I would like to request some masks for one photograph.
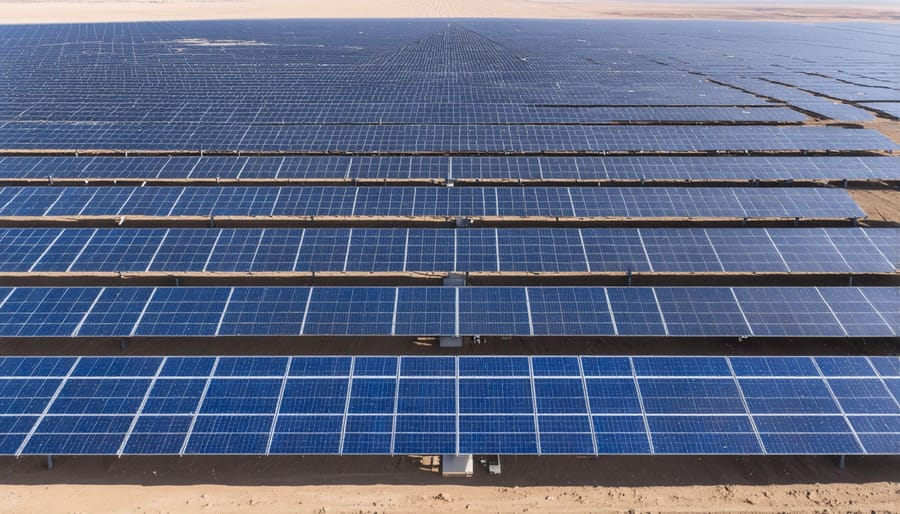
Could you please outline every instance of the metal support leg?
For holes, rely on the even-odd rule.
[[[845,455],[841,454],[838,458],[838,462],[837,464],[839,469],[841,470],[845,469]]]
[[[46,460],[48,469],[53,469],[54,464],[52,455],[48,455]]]

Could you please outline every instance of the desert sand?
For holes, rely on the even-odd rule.
[[[645,512],[891,512],[897,510],[899,487],[895,481],[900,470],[895,458],[848,458],[846,469],[840,471],[829,458],[766,457],[607,457],[592,459],[545,457],[505,458],[501,476],[488,476],[480,467],[470,479],[445,479],[415,457],[282,458],[214,457],[206,458],[58,458],[53,470],[47,470],[43,459],[4,460],[0,492],[5,512],[83,513],[170,512],[246,512],[375,513],[440,512],[444,513]]]
[[[152,0],[141,1],[93,0],[50,1],[34,0],[0,0],[1,23],[54,23],[207,19],[324,18],[416,18],[427,17],[562,18],[640,18],[810,21],[857,21],[900,22],[900,4],[869,4],[865,2],[842,5],[809,3],[800,6],[771,1],[755,2],[744,0],[703,3],[697,2],[667,3],[589,0],[394,0],[387,2],[360,0],[333,0],[325,2],[314,0]]]

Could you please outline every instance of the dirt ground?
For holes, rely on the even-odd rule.
[[[720,512],[896,512],[900,505],[900,459],[893,457],[849,457],[842,471],[827,457],[605,457],[601,458],[533,457],[504,458],[501,476],[490,476],[476,465],[476,475],[468,479],[446,479],[414,457],[285,458],[281,457],[187,458],[164,457],[160,458],[57,458],[53,470],[47,470],[44,459],[25,458],[2,463],[0,494],[4,512],[82,513],[167,512],[181,511],[223,513],[237,512],[384,513],[425,512],[459,513],[468,512]]]
[[[0,23],[53,23],[203,19],[326,18],[471,17],[524,18],[650,18],[685,19],[777,20],[805,22],[863,20],[886,22],[900,22],[900,4],[858,2],[844,6],[837,3],[818,5],[812,3],[801,6],[785,6],[777,2],[725,1],[717,3],[705,2],[630,2],[622,0],[394,0],[387,2],[371,2],[356,0],[333,0],[326,2],[315,0],[162,0],[127,1],[103,0],[46,1],[38,0],[3,0],[0,4],[3,11]]]
[[[873,189],[871,190],[849,190],[849,194],[868,216],[869,221],[874,222],[878,222],[883,221],[900,224],[900,190],[894,189]]]

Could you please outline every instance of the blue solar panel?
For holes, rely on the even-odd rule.
[[[134,330],[134,335],[203,336],[214,336],[216,332],[232,289],[216,288],[156,288]]]
[[[230,297],[216,335],[282,335],[300,335],[310,290],[306,288],[235,288]]]
[[[97,229],[69,229],[63,231],[43,252],[25,271],[66,271],[81,252],[87,243],[93,236]]]
[[[534,335],[555,335],[559,334],[576,335],[614,335],[615,331],[608,302],[604,290],[599,288],[528,288],[527,292]]]
[[[396,314],[392,322],[393,326],[392,334],[401,335],[431,334],[436,335],[455,335],[458,331],[456,325],[456,290],[452,288],[426,288],[404,287],[398,288],[396,310]]]
[[[731,272],[745,271],[749,270],[759,272],[786,272],[790,269],[769,234],[769,229],[756,230],[750,229],[723,229],[709,228],[704,230],[713,246],[717,260],[721,264],[724,271]]]
[[[146,304],[153,292],[153,288],[105,288],[93,304],[89,312],[75,329],[73,336],[85,337],[90,336],[130,336]]]
[[[640,335],[665,334],[665,328],[653,290],[646,288],[606,288],[610,303],[618,335]]]
[[[653,180],[687,179],[692,180],[727,179],[885,179],[897,176],[891,160],[879,157],[779,157],[631,157],[548,157],[534,158],[512,157],[456,157],[452,157],[453,177],[459,179],[518,179]],[[0,174],[6,178],[126,178],[207,178],[211,177],[248,179],[335,178],[448,178],[451,158],[445,157],[354,157],[315,156],[311,157],[176,157],[168,158],[146,157],[101,157],[95,158],[39,157],[6,158],[0,161]],[[757,111],[777,112],[772,107]],[[532,113],[530,120],[536,119],[538,113]],[[689,110],[681,106],[679,113]]]
[[[0,233],[0,271],[7,272],[24,272],[29,270],[40,258],[48,248],[62,233],[62,229],[2,229]]]
[[[750,334],[750,329],[731,290],[726,288],[707,288],[691,291],[675,288],[655,288],[656,296],[670,336],[705,335],[709,336],[718,335]]]
[[[525,290],[521,288],[460,288],[458,309],[459,321],[459,333],[464,334],[497,335],[529,334],[531,330]]]
[[[176,336],[422,335],[623,336],[760,337],[892,337],[896,288],[739,288],[683,287],[673,288],[522,287],[358,287],[154,288],[96,288],[9,288],[0,297],[0,327],[7,337]]]
[[[860,288],[860,291],[880,315],[883,320],[889,325],[895,334],[900,333],[900,309],[897,309],[897,304],[900,293],[896,288],[882,287],[884,288],[872,287]]]
[[[754,336],[842,336],[846,333],[832,311],[815,289],[805,288],[734,288],[735,295],[752,331]]]
[[[2,216],[266,216],[403,216],[476,217],[492,216],[591,217],[623,217],[858,218],[866,215],[845,191],[837,189],[765,188],[552,188],[548,187],[506,188],[363,187],[359,188],[321,186],[313,187],[248,187],[244,186],[212,187],[191,186],[182,188],[160,187],[129,189],[110,187],[58,187],[49,194],[40,187],[8,188],[13,197],[0,210]]]
[[[390,335],[397,289],[391,288],[313,288],[302,331],[303,335]]]
[[[145,271],[160,245],[166,231],[158,229],[128,231],[98,230],[65,271],[115,271],[119,272],[138,271]]]
[[[7,407],[0,415],[0,449],[7,454],[25,453],[88,454],[260,454],[271,453],[330,454],[447,453],[462,452],[573,454],[637,453],[724,454],[775,454],[896,453],[900,428],[897,403],[863,357],[820,357],[818,368],[809,357],[521,357],[399,358],[405,369],[396,377],[396,357],[298,357],[284,357],[118,357],[82,358],[72,378],[4,378],[0,383],[0,396]],[[73,362],[51,357],[3,362],[28,375],[39,369],[60,374]],[[212,370],[214,360],[216,378],[206,378]]]
[[[268,271],[341,271],[354,272],[393,271],[428,271],[611,272],[636,271],[679,272],[763,272],[808,271],[835,273],[893,271],[894,265],[871,240],[880,229],[837,228],[831,229],[774,229],[770,228],[672,229],[366,229],[62,229],[8,229],[0,232],[0,247],[8,245],[8,260],[0,262],[9,271],[172,271],[245,272]]]
[[[4,295],[5,298],[0,306],[0,337],[71,336],[102,290],[95,288],[40,288],[36,289],[18,288]]]
[[[164,271],[168,270],[189,271],[202,271],[209,260],[219,234],[219,230],[175,229],[169,229],[166,233],[161,244],[147,267],[147,271]]]
[[[673,229],[656,229],[641,231],[641,240],[655,271],[663,272],[667,271],[720,272],[724,270],[714,247],[704,231],[693,230],[689,231]]]

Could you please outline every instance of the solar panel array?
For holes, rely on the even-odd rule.
[[[187,287],[37,288],[0,288],[0,337],[259,336],[343,335],[404,336],[515,335],[521,336],[848,337],[894,337],[900,320],[896,307],[897,288],[762,288],[672,287],[668,288],[534,287]]]
[[[878,131],[900,104],[894,27],[622,21],[444,20],[268,21],[0,26],[0,321],[0,339],[42,353],[62,341],[71,349],[88,342],[203,343],[212,356],[108,357],[0,357],[0,455],[425,454],[900,454],[900,360],[896,356],[780,357],[540,356],[427,357],[418,355],[247,357],[233,346],[284,340],[318,344],[396,342],[400,354],[414,338],[435,337],[516,345],[583,343],[600,352],[645,354],[647,340],[690,352],[693,341],[733,343],[748,338],[742,353],[758,353],[760,339],[789,353],[796,340],[808,354],[827,339],[830,353],[888,352],[900,334],[900,288],[895,287],[900,245],[897,225],[874,229],[847,187],[880,188],[900,181],[899,145]],[[631,272],[652,274],[658,287],[535,286],[531,273],[550,284]],[[105,286],[112,272],[131,277],[217,280],[215,287]],[[305,286],[243,287],[263,272],[281,272]],[[454,273],[443,286],[400,286],[416,273]],[[507,280],[504,287],[473,287],[466,273]],[[695,276],[718,287],[668,286]]]
[[[7,187],[0,189],[0,217],[47,216],[347,216],[355,217],[402,216],[474,217],[493,216],[518,217],[617,217],[858,218],[866,215],[844,190],[819,188],[540,188],[351,187],[254,187],[234,186],[212,187],[40,187]]]
[[[0,416],[0,454],[194,455],[211,454],[553,454],[576,455],[641,454],[894,454],[900,431],[900,360],[896,357],[628,357],[579,356],[439,357],[224,357],[116,357],[4,358],[0,363],[0,387],[6,408]]]
[[[383,157],[309,156],[235,157],[64,157],[0,157],[0,179],[161,179],[322,180],[408,179],[413,180],[583,180],[610,181],[661,180],[841,180],[900,180],[900,160],[881,157],[803,157],[756,156],[736,157],[628,157],[512,157],[504,156],[482,157]]]
[[[557,228],[535,229],[415,229],[358,228],[260,229],[88,229],[0,228],[0,272],[507,272],[893,272],[900,263],[900,228],[793,228],[567,229]]]

